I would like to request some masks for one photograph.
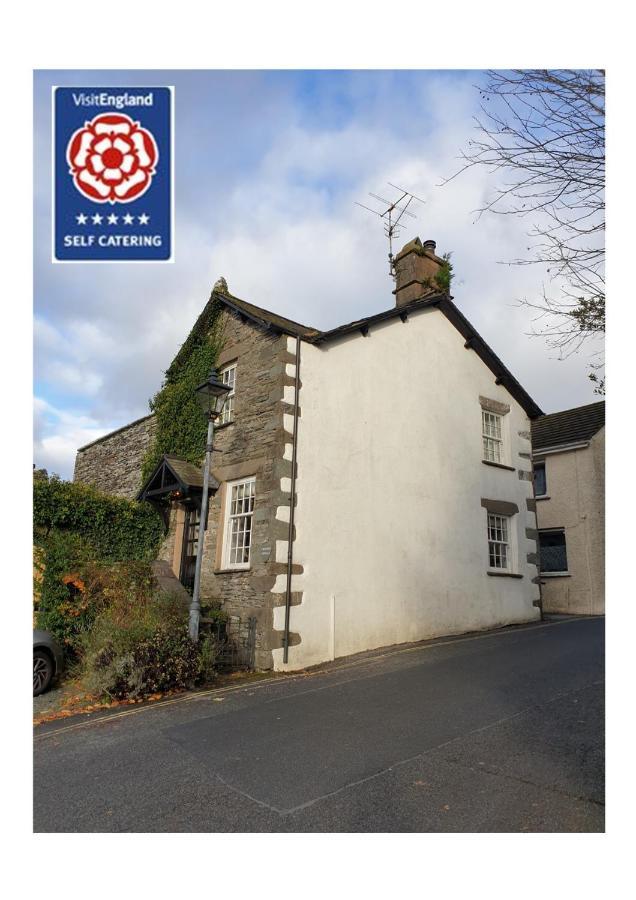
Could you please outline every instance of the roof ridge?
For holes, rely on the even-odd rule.
[[[578,412],[585,409],[590,409],[593,407],[597,407],[604,406],[606,400],[602,400],[591,403],[569,408],[551,413],[545,413],[539,418],[544,419],[550,417],[571,413]]]
[[[308,333],[313,333],[317,334],[321,333],[319,329],[306,325],[281,314],[272,311],[232,294],[228,291],[227,293],[218,291],[214,294],[222,301],[227,300],[230,304],[234,303],[248,307],[247,312],[254,310],[257,314],[262,312],[264,318],[269,318],[273,323],[276,319],[294,326],[299,329],[301,329]]]

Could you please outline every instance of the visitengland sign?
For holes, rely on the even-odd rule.
[[[53,262],[169,262],[173,260],[173,89],[169,87],[130,87],[78,88],[54,87],[53,95]]]

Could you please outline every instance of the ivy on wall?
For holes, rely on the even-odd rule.
[[[142,462],[142,484],[150,476],[164,454],[174,454],[195,465],[201,462],[205,449],[207,422],[195,397],[195,388],[206,379],[215,366],[222,342],[220,311],[222,306],[213,294],[166,373],[163,386],[150,401],[150,410],[155,416],[157,426],[153,442]]]

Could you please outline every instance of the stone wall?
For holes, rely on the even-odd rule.
[[[155,434],[156,423],[153,415],[149,415],[109,434],[79,449],[75,460],[74,481],[91,485],[111,495],[134,499],[141,486],[141,469],[143,458]]]
[[[271,593],[278,576],[284,577],[287,563],[276,560],[277,543],[288,540],[288,524],[276,516],[280,508],[289,509],[290,493],[291,457],[285,446],[291,439],[283,427],[293,412],[289,391],[295,380],[289,373],[294,357],[287,344],[295,339],[261,329],[229,309],[222,312],[222,350],[216,365],[220,369],[232,362],[237,362],[234,421],[217,427],[215,431],[212,473],[221,486],[211,500],[202,567],[201,588],[201,604],[219,604],[231,614],[257,617],[256,666],[264,670],[272,666],[272,648],[281,646],[282,634],[273,628],[273,605],[281,602],[281,595]],[[221,557],[223,509],[227,481],[255,476],[255,494],[250,568],[246,570],[223,570]],[[159,555],[171,564],[175,573],[179,573],[183,526],[183,510],[175,503],[171,512],[169,529]]]

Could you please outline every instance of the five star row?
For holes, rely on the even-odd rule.
[[[150,216],[144,213],[136,217],[128,213],[121,216],[112,213],[105,217],[98,213],[90,216],[81,213],[75,216],[78,225],[86,225],[90,219],[94,225],[101,225],[105,218],[109,225],[114,225],[118,224],[120,217],[124,225],[134,225],[135,218],[139,220],[139,224],[144,225],[148,224],[150,220]]]

